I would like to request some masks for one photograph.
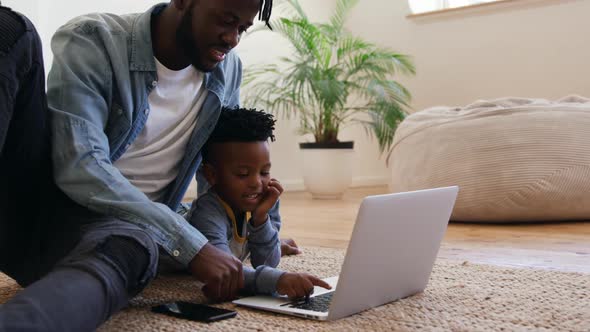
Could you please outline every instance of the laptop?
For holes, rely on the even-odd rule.
[[[364,197],[360,207],[351,238],[339,276],[323,279],[334,288],[327,290],[316,286],[314,292],[308,300],[294,300],[279,296],[251,296],[232,301],[237,305],[318,320],[334,320],[422,292],[426,287],[458,193],[458,186]]]

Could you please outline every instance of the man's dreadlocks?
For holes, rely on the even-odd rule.
[[[270,24],[270,17],[271,17],[273,1],[271,0],[261,0],[259,14],[259,20],[265,21],[267,27],[272,30],[272,28]]]

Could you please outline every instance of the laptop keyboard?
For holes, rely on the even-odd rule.
[[[321,312],[328,312],[329,308],[334,292],[331,292],[309,298],[309,302],[307,304],[304,299],[298,301],[289,303],[288,307]]]

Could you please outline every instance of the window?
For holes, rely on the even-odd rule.
[[[507,1],[505,0],[409,0],[410,7],[412,11],[412,13],[416,14],[428,12],[432,12],[452,8],[467,7],[469,6],[502,1]]]

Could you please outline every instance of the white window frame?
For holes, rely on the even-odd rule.
[[[413,10],[412,14],[408,15],[408,17],[417,17],[441,13],[459,11],[479,7],[484,7],[491,6],[502,3],[514,2],[519,0],[464,0],[469,3],[465,5],[457,5],[452,3],[458,0],[408,0],[411,10]],[[414,11],[417,4],[428,2],[429,10],[418,11]]]

